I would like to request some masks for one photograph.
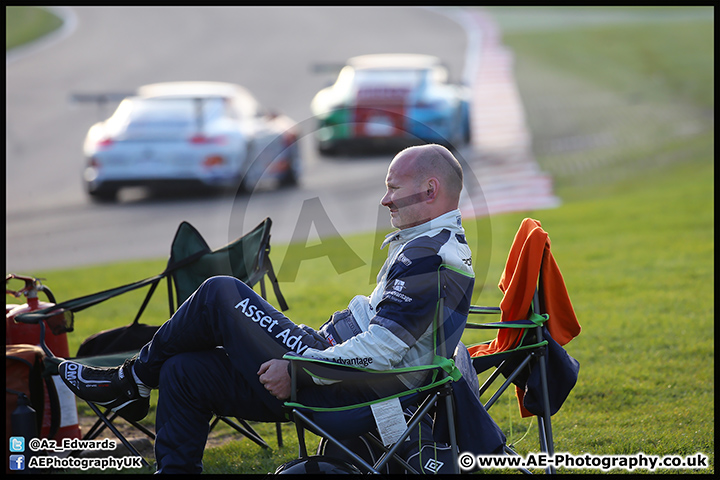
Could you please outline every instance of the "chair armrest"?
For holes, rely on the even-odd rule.
[[[306,375],[324,380],[353,382],[358,381],[372,382],[390,378],[406,373],[428,371],[434,371],[441,375],[427,386],[422,387],[423,389],[452,380],[457,381],[461,377],[461,373],[455,365],[454,360],[436,356],[433,364],[421,366],[396,368],[389,370],[374,370],[358,366],[341,364],[326,360],[303,357],[289,351],[283,358],[290,361],[290,372],[292,384],[292,392],[291,401],[296,401],[297,383],[300,370]]]
[[[479,306],[475,305],[470,305],[469,310],[469,314],[500,314],[501,312],[500,307]]]
[[[312,376],[328,380],[349,381],[396,376],[401,374],[414,372],[436,370],[443,370],[448,374],[452,374],[455,368],[454,361],[437,356],[433,364],[421,366],[396,368],[389,370],[375,370],[359,366],[342,364],[326,360],[306,357],[298,355],[293,352],[285,353],[283,358],[291,362],[291,368],[303,368],[306,372]]]
[[[549,318],[549,314],[543,314],[531,313],[530,318],[512,321],[479,323],[475,323],[467,322],[465,328],[470,329],[498,329],[509,328],[522,329],[542,326]],[[487,312],[475,312],[471,309],[470,313],[489,313]],[[484,309],[489,307],[480,307]]]
[[[140,281],[88,295],[64,301],[46,308],[25,313],[17,316],[15,320],[22,323],[36,323],[59,314],[77,312],[102,302],[111,298],[153,283],[158,283],[164,276],[160,274]]]

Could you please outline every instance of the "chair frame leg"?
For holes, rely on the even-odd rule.
[[[108,419],[93,402],[86,402],[94,412],[102,423],[109,429],[134,456],[140,457],[143,464],[150,469],[151,466],[147,461],[134,446],[130,444],[128,440],[122,435],[112,422],[112,420]],[[103,428],[101,428],[95,433],[95,437],[101,432]],[[115,416],[112,417],[114,420]]]
[[[550,456],[554,456],[554,444],[552,432],[551,416],[548,389],[547,372],[547,355],[543,354],[539,360],[540,375],[543,401],[543,414],[538,416],[538,422],[541,450],[545,451]],[[543,340],[542,328],[537,326],[537,333],[539,341]],[[555,473],[555,469],[552,465],[545,470],[549,473]]]
[[[267,449],[271,448],[270,447],[265,440],[243,419],[235,417],[236,419],[242,425],[240,425],[229,418],[224,416],[216,416],[211,424],[210,429],[211,430],[216,426],[219,421],[222,421],[261,447]]]
[[[88,440],[96,439],[99,435],[106,427],[101,418],[98,419],[91,429],[85,434],[84,439]],[[123,419],[139,430],[154,441],[155,435],[152,431],[137,422]],[[112,423],[118,416],[118,414],[108,409],[104,412],[104,416]],[[112,413],[109,417],[107,416]]]
[[[339,442],[338,442],[324,430],[313,423],[308,417],[304,415],[296,409],[293,409],[292,414],[297,428],[300,453],[300,458],[306,458],[309,456],[307,452],[305,441],[304,430],[307,429],[318,435],[322,436],[326,438],[342,450],[348,455],[357,460],[358,463],[366,470],[370,473],[380,474],[380,472],[371,466],[353,452]]]
[[[271,448],[258,433],[243,419],[235,417],[236,419],[241,425],[227,417],[223,416],[217,416],[211,425],[211,429],[221,420],[241,434],[245,436],[261,447],[267,449]]]
[[[538,368],[540,369],[540,377],[542,393],[542,414],[537,415],[539,441],[541,452],[548,454],[550,456],[554,455],[554,444],[552,430],[550,406],[548,391],[547,368],[547,361],[546,348],[539,348],[529,354],[513,371],[484,406],[487,411],[507,389],[515,378],[527,365],[532,359],[537,359]],[[502,362],[480,388],[480,394],[486,391],[500,374],[500,369],[505,362]],[[539,342],[543,341],[542,327],[537,327],[536,335]],[[505,446],[505,453],[518,455],[512,448]],[[553,474],[557,471],[553,466],[549,466],[545,472],[549,474]],[[525,473],[530,473],[528,470],[520,469]]]
[[[276,422],[276,436],[278,447],[278,448],[282,448],[284,446],[283,442],[282,425],[280,422]]]
[[[446,407],[448,415],[449,432],[452,452],[453,452],[453,474],[460,474],[459,457],[459,452],[457,442],[455,427],[455,418],[454,413],[453,398],[450,391],[446,392],[441,392],[445,397]],[[451,388],[446,384],[449,390]]]
[[[496,402],[526,365],[529,363],[534,355],[534,352],[525,358],[521,363],[512,373],[495,393],[488,401],[485,405],[486,411]],[[499,372],[499,368],[494,372]],[[485,387],[486,381],[483,387]]]

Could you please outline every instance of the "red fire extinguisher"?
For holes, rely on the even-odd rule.
[[[25,296],[28,302],[24,304],[6,304],[6,345],[25,344],[38,345],[50,351],[56,357],[66,358],[70,356],[66,332],[72,331],[72,325],[68,325],[65,318],[62,314],[43,320],[44,325],[23,323],[16,322],[14,318],[21,314],[53,306],[56,302],[54,296],[48,287],[42,284],[38,278],[13,274],[7,274],[6,279],[6,294],[12,295],[17,298]],[[74,395],[56,375],[52,377],[58,397],[60,418],[58,430],[52,438],[59,441],[65,438],[81,438],[81,434],[78,420],[76,399]],[[43,414],[43,425],[40,434],[41,438],[49,438],[52,422],[52,412],[50,394],[45,387],[45,403]],[[12,290],[8,288],[8,282],[13,279],[24,281],[24,287],[18,290]],[[41,290],[46,295],[50,303],[38,300],[38,294]],[[45,330],[44,339],[42,334]]]

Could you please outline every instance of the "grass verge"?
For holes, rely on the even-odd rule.
[[[13,6],[6,6],[6,51],[34,40],[60,27],[62,22],[59,18],[43,8],[37,7]]]
[[[706,453],[714,463],[713,222],[713,184],[712,143],[705,139],[705,153],[682,163],[614,187],[612,195],[604,195],[602,186],[588,200],[571,202],[556,210],[497,216],[492,221],[497,260],[506,254],[517,226],[525,214],[540,219],[549,233],[583,331],[566,349],[581,362],[580,380],[561,411],[553,418],[557,451],[573,453],[683,455]],[[333,310],[343,307],[355,292],[368,290],[366,272],[358,270],[338,276],[337,281],[327,282],[329,262],[318,259],[302,263],[297,282],[281,285],[291,307],[290,317],[312,326],[319,326]],[[290,425],[285,427],[286,446],[265,453],[249,441],[236,441],[208,450],[204,459],[208,473],[264,473],[294,457],[297,448]],[[66,298],[138,278],[131,273],[159,271],[162,262],[141,262],[131,265],[118,265],[45,273],[46,281]],[[88,334],[128,322],[142,297],[132,301],[125,299],[118,304],[132,308],[125,313],[103,304],[78,315],[77,331],[70,335],[73,346]],[[534,425],[518,417],[514,398],[508,394],[491,412],[512,443],[518,441],[530,427],[532,433],[516,445],[521,453],[538,451]],[[487,288],[481,296],[479,303],[493,305],[500,299],[499,291]],[[357,248],[372,241],[372,235],[346,239]],[[503,261],[495,261],[490,268],[489,278],[499,279]],[[320,290],[308,294],[309,285],[333,285],[327,296]],[[277,247],[272,256],[276,264],[283,260],[284,246]],[[274,438],[273,425],[258,426],[268,438]],[[468,345],[485,339],[468,334],[462,339]],[[93,288],[76,288],[91,279]],[[162,295],[158,295],[158,312],[164,307]],[[166,315],[158,314],[156,318],[160,322]]]
[[[470,237],[476,252],[491,248],[487,277],[479,278],[475,303],[495,305],[501,297],[496,285],[515,231],[524,215],[540,219],[549,234],[583,330],[566,348],[581,364],[580,380],[560,412],[553,419],[557,452],[615,454],[691,455],[699,452],[710,456],[710,469],[683,473],[714,473],[714,163],[712,43],[712,22],[686,24],[627,25],[505,35],[504,41],[516,51],[519,86],[524,98],[539,163],[556,177],[557,192],[565,204],[556,210],[501,215],[483,223],[493,231],[490,246]],[[328,280],[334,269],[326,257],[302,262],[296,281],[282,284],[294,320],[316,327],[358,292],[367,292],[375,234],[345,238],[355,252],[366,252],[367,267],[355,269]],[[42,276],[60,300],[127,283],[162,271],[164,260],[58,271],[20,272]],[[206,473],[264,473],[295,457],[298,448],[290,425],[284,426],[286,445],[265,452],[249,441],[232,441],[205,451]],[[82,312],[70,337],[72,352],[87,335],[130,322],[145,293],[138,292]],[[519,420],[515,399],[509,394],[490,411],[520,453],[537,452],[536,428],[527,420]],[[147,323],[161,323],[169,315],[163,295],[156,295],[144,318]],[[276,268],[284,262],[288,246],[275,245],[272,255]],[[567,149],[566,138],[584,138],[582,149]],[[274,439],[274,424],[257,426],[266,438]],[[462,340],[468,345],[485,339],[469,335]],[[475,231],[473,222],[466,222],[467,232]]]

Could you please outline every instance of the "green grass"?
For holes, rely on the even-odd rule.
[[[569,30],[528,32],[514,31],[502,40],[514,49],[520,90],[525,101],[540,164],[554,175],[563,205],[558,209],[502,215],[464,223],[476,257],[487,259],[478,269],[474,303],[496,306],[502,296],[496,286],[518,223],[526,216],[539,219],[550,235],[554,256],[560,265],[583,332],[565,347],[581,364],[579,382],[559,413],[552,418],[557,452],[611,454],[691,455],[700,452],[710,456],[711,469],[685,473],[714,473],[714,116],[712,23],[701,21],[689,24],[673,22],[648,25],[626,24]],[[338,275],[327,257],[300,262],[296,280],[280,285],[292,309],[287,314],[298,322],[318,327],[333,311],[344,307],[353,295],[370,291],[377,236],[371,233],[344,239],[366,264]],[[163,270],[164,260],[55,271],[22,272],[42,277],[60,300],[138,280]],[[205,473],[266,473],[296,456],[297,446],[291,424],[284,427],[286,446],[266,452],[245,439],[205,450]],[[78,313],[75,332],[70,335],[71,352],[88,334],[130,322],[145,293],[143,291]],[[490,412],[520,453],[538,452],[536,426],[518,416],[515,398],[507,394]],[[559,153],[544,145],[568,136],[608,130],[615,143]],[[144,317],[148,323],[161,323],[168,315],[163,291],[159,291]],[[272,259],[277,272],[286,263],[287,245],[273,245]],[[592,95],[600,94],[605,106],[584,110],[572,107]],[[264,437],[274,440],[274,425],[257,424]],[[675,135],[677,119],[695,126]],[[484,340],[478,333],[462,338],[467,345]],[[339,242],[326,247],[340,248]]]
[[[60,27],[62,23],[60,19],[43,8],[35,7],[6,6],[6,51],[35,39]]]
[[[553,417],[557,451],[600,454],[630,454],[640,452],[657,455],[706,453],[714,460],[713,209],[713,185],[712,142],[705,140],[706,154],[660,171],[651,171],[643,178],[616,185],[611,196],[598,192],[587,200],[571,202],[558,209],[526,214],[541,220],[551,237],[554,255],[561,267],[583,331],[566,349],[582,363],[579,381],[560,413]],[[333,269],[326,258],[302,262],[297,282],[281,285],[291,307],[289,315],[298,321],[317,327],[333,310],[344,306],[354,293],[368,289],[365,269],[345,273],[329,282],[326,275]],[[290,425],[285,427],[287,446],[266,453],[246,440],[207,450],[205,462],[208,473],[266,472],[295,456],[296,446]],[[129,265],[46,272],[46,283],[68,296],[115,285],[158,270],[163,262],[141,262]],[[128,322],[141,297],[118,302],[131,308],[125,313],[103,305],[79,313],[71,344],[104,326],[117,326]],[[496,261],[491,265],[489,277],[498,280],[502,267],[502,259],[524,214],[507,214],[492,219]],[[521,438],[531,422],[519,418],[514,398],[508,396],[491,411],[512,442]],[[528,436],[516,446],[521,453],[538,451],[535,425]],[[346,239],[359,251],[373,242],[372,234]],[[483,304],[497,304],[500,292],[487,288],[478,300]],[[275,265],[282,264],[285,249],[281,245],[272,252]],[[159,322],[165,317],[163,295],[158,295]],[[258,425],[267,438],[274,438],[272,425]],[[484,339],[466,334],[465,343],[475,343]],[[88,279],[96,279],[82,289],[71,288]],[[322,286],[332,288],[325,297]]]
[[[556,258],[560,264],[583,331],[566,349],[581,362],[580,380],[563,409],[554,419],[556,450],[574,453],[615,454],[645,453],[686,455],[701,452],[712,456],[714,449],[714,364],[713,297],[714,288],[713,195],[713,166],[709,149],[704,161],[690,162],[633,182],[614,196],[567,204],[561,209],[536,214],[550,233]],[[537,451],[535,439],[522,449]]]
[[[540,34],[519,32],[504,36],[507,42],[521,57],[530,57],[557,71],[580,77],[621,94],[631,96],[637,101],[642,100],[661,101],[680,98],[687,101],[703,105],[712,105],[714,101],[714,89],[708,88],[714,84],[714,62],[708,62],[708,53],[712,52],[714,39],[714,24],[710,22],[684,22],[596,26],[561,29]],[[541,34],[543,41],[536,41]]]

